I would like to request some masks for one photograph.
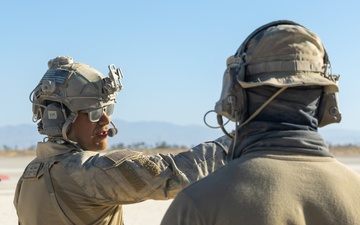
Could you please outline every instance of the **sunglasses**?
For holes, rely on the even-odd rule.
[[[111,104],[104,107],[96,109],[81,110],[80,112],[89,114],[88,115],[88,117],[89,121],[94,122],[98,122],[101,118],[102,117],[104,112],[106,113],[106,115],[110,117],[113,113],[114,109],[114,104]]]

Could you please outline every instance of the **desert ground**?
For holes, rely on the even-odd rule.
[[[16,184],[23,170],[29,161],[30,162],[34,157],[34,152],[32,151],[23,152],[20,154],[17,152],[7,152],[0,150],[0,176],[1,180],[0,185],[0,225],[17,225],[17,218],[15,210],[12,203]],[[124,219],[126,225],[155,225],[160,224],[161,219],[172,200],[164,201],[156,201],[150,200],[141,203],[124,206]],[[332,149],[333,153],[338,160],[344,163],[354,170],[360,173],[360,147],[349,146],[338,149]]]

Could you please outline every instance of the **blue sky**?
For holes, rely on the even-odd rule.
[[[360,78],[358,74],[360,46],[358,42],[360,30],[360,3],[356,1],[303,1],[299,2],[283,1],[211,1],[168,1],[107,1],[71,1],[67,0],[57,1],[13,1],[0,2],[0,52],[2,88],[0,90],[3,105],[0,126],[24,124],[32,124],[31,106],[28,96],[47,69],[47,61],[59,55],[69,55],[76,61],[86,63],[107,74],[107,65],[112,64],[122,68],[124,89],[120,93],[113,117],[131,122],[137,121],[162,121],[182,125],[203,124],[203,115],[213,108],[220,95],[222,78],[227,57],[233,54],[245,38],[254,30],[264,24],[275,20],[284,19],[292,20],[305,26],[320,36],[328,52],[334,73],[341,74],[339,100],[343,118],[341,124],[332,125],[328,127],[359,130],[359,114]]]

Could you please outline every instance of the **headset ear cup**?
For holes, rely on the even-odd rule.
[[[64,109],[60,103],[56,102],[55,102],[46,106],[45,111],[44,109],[42,120],[41,120],[44,133],[50,136],[62,136],[62,128],[66,120],[65,110]]]
[[[335,93],[329,93],[323,92],[319,105],[318,111],[317,115],[318,115],[319,122],[318,127],[322,127],[327,125],[331,123],[339,123],[341,120],[341,113],[339,110],[337,98],[337,94]]]
[[[220,98],[218,102],[216,102],[215,108],[215,112],[235,122],[238,121],[242,121],[246,112],[245,106],[246,104],[246,93],[239,83],[238,80],[245,75],[245,70],[244,66],[241,66],[242,59],[238,57],[230,56],[227,60],[227,68],[224,73],[223,82],[222,92]]]
[[[222,91],[220,99],[216,103],[215,108],[215,112],[235,122],[238,121],[242,121],[246,112],[246,92],[240,85],[237,81],[236,77],[231,73],[230,74],[227,69],[224,74],[223,85]]]
[[[236,103],[237,100],[233,92],[233,81],[234,79],[228,68],[227,68],[224,73],[223,78],[223,83],[221,95],[219,100],[216,102],[215,107],[215,112],[220,115],[224,116],[229,119],[235,122],[235,118],[233,118],[233,112],[232,114],[233,109],[232,104]]]

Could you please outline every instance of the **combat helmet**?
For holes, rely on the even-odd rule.
[[[109,76],[105,77],[102,73],[86,64],[74,62],[72,58],[68,56],[59,56],[48,61],[48,69],[36,87],[30,94],[30,100],[32,103],[33,121],[38,123],[38,130],[40,134],[48,135],[49,138],[62,138],[68,141],[67,134],[73,121],[74,122],[79,111],[90,112],[96,112],[100,110],[100,115],[102,115],[102,110],[106,110],[107,114],[111,114],[116,100],[116,95],[122,88],[121,78],[123,77],[121,70],[113,65],[109,65]]]
[[[220,98],[215,105],[215,111],[218,115],[218,120],[221,128],[223,120],[219,118],[223,116],[230,120],[238,122],[244,125],[253,118],[274,98],[284,90],[289,87],[310,86],[319,86],[323,87],[323,92],[318,110],[319,128],[331,123],[340,122],[341,118],[341,114],[338,108],[336,93],[339,91],[338,85],[339,75],[330,74],[330,63],[329,58],[321,40],[316,34],[299,24],[288,20],[279,20],[263,25],[250,34],[240,46],[234,55],[228,58],[226,63],[227,67],[224,74],[223,81],[223,86]],[[264,85],[272,86],[279,88],[279,91],[272,96],[254,115],[246,115],[247,111],[247,105],[246,90],[249,88],[258,87]]]

